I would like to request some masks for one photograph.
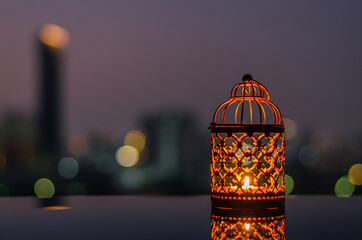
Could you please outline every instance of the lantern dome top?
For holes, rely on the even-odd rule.
[[[281,114],[278,108],[273,103],[269,101],[270,95],[267,89],[261,84],[258,81],[254,80],[250,74],[245,74],[242,79],[242,82],[234,86],[231,91],[231,97],[220,105],[215,112],[213,119],[213,124],[247,125],[251,124],[256,125],[283,125]]]

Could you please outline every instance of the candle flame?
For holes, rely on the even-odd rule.
[[[250,177],[246,176],[244,182],[243,188],[246,189],[250,188],[249,187],[249,178]]]
[[[250,226],[250,224],[246,223],[245,222],[245,226],[246,230],[249,230]]]

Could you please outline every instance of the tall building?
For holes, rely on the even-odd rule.
[[[38,122],[39,134],[39,149],[41,154],[45,157],[51,159],[57,158],[61,152],[62,144],[62,125],[63,117],[61,104],[62,102],[62,56],[64,49],[67,45],[69,38],[68,32],[64,29],[54,24],[46,24],[40,29],[38,42],[40,62],[40,82]]]
[[[146,115],[142,117],[142,125],[147,137],[147,146],[149,153],[149,159],[140,168],[147,171],[147,180],[155,185],[161,193],[179,193],[183,194],[192,193],[204,193],[208,192],[209,146],[209,142],[207,136],[202,136],[201,132],[197,127],[194,116],[190,112],[178,110],[165,110],[155,114]]]

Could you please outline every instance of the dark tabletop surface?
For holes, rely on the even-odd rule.
[[[39,207],[38,199],[31,197],[18,197],[0,198],[0,239],[50,239],[54,240],[61,239],[84,239],[88,240],[97,239],[210,239],[210,196],[160,197],[152,196],[73,196],[63,198],[62,204],[70,208],[63,210],[45,210]],[[338,198],[334,196],[288,196],[286,202],[286,239],[362,239],[362,196],[356,196],[345,199]]]

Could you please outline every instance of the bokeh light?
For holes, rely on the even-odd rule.
[[[242,146],[242,150],[242,151],[240,149],[239,148],[237,152],[235,153],[240,156],[244,153],[241,153],[243,152],[241,151],[245,152],[252,151],[253,147],[253,145],[246,143]],[[243,158],[244,162],[243,160],[243,166],[250,166],[253,162],[253,158],[251,157],[247,157]]]
[[[68,141],[68,152],[73,155],[80,155],[84,154],[88,151],[89,145],[88,140],[86,136],[80,134],[76,134],[76,135],[71,136]]]
[[[349,182],[348,176],[343,176],[336,182],[334,191],[335,191],[336,196],[341,197],[349,197],[353,194],[355,187],[350,181]]]
[[[254,148],[252,144],[246,143],[244,143],[241,149],[244,151],[242,152],[245,152],[249,150],[250,150],[250,151]],[[237,153],[240,154],[241,154],[241,152]]]
[[[46,24],[40,29],[39,36],[40,40],[45,44],[51,47],[56,48],[62,48],[66,47],[69,41],[69,34],[67,30],[61,27],[54,24]]]
[[[66,194],[69,195],[85,195],[87,194],[87,190],[84,184],[79,182],[71,182],[66,188]]]
[[[285,129],[285,139],[287,140],[291,140],[295,138],[297,136],[298,132],[298,128],[297,124],[294,120],[287,118],[283,118],[284,125]]]
[[[10,196],[10,192],[7,186],[3,184],[0,184],[0,196]]]
[[[145,135],[141,132],[136,130],[132,130],[127,133],[124,140],[124,144],[127,145],[132,146],[138,150],[140,152],[142,152],[145,146],[146,140],[146,139]]]
[[[285,183],[285,195],[289,195],[292,191],[294,187],[294,182],[293,178],[289,175],[285,174],[285,179],[284,177]]]
[[[66,157],[66,158],[61,159],[58,164],[58,171],[61,176],[67,179],[69,179],[73,178],[78,174],[79,168],[78,162],[74,159],[70,157]]]
[[[55,191],[55,189],[54,185],[51,180],[50,180],[46,178],[42,178],[37,181],[36,182],[34,186],[34,191],[37,197],[40,198],[50,198],[54,195]]]
[[[131,169],[127,169],[127,170],[122,172],[121,177],[121,181],[123,186],[130,189],[136,189],[141,188],[145,181],[145,176],[143,171],[137,168],[132,168]]]
[[[134,147],[132,146],[126,145],[121,147],[116,151],[116,155],[115,156],[118,163],[120,165],[124,167],[131,167],[137,164],[137,163],[139,159],[139,154],[138,150]]]
[[[352,184],[357,185],[362,185],[362,164],[355,164],[349,169],[348,176],[349,180]]]
[[[317,148],[316,148],[312,146],[305,146],[303,147],[302,147],[299,153],[299,158],[302,164],[309,167],[313,167],[314,166],[319,162],[320,154]]]

